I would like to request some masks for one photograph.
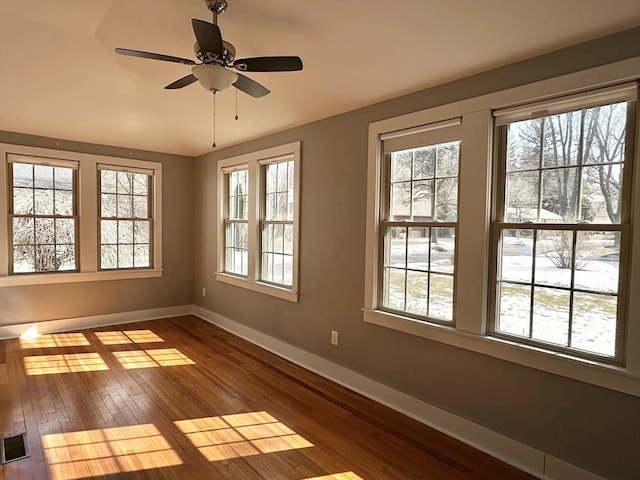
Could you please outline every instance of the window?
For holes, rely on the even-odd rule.
[[[640,296],[640,275],[637,267],[640,256],[640,184],[637,94],[637,60],[623,62],[370,123],[368,143],[366,252],[363,316],[365,323],[439,342],[640,397]]]
[[[151,264],[152,240],[150,235],[152,223],[151,212],[151,189],[153,172],[145,171],[131,171],[107,165],[99,165],[100,199],[100,269],[150,268]]]
[[[248,271],[248,169],[237,170],[226,173],[227,200],[225,222],[225,255],[224,272],[247,277]]]
[[[630,218],[630,172],[633,144],[635,109],[635,88],[616,89],[600,101],[601,93],[571,98],[548,107],[537,105],[495,114],[499,146],[499,195],[496,202],[498,210],[493,232],[497,261],[495,303],[491,326],[492,333],[583,356],[595,356],[612,361],[623,362],[624,321],[628,246]]]
[[[381,249],[379,304],[383,309],[420,319],[448,322],[453,322],[454,290],[454,266],[457,220],[458,167],[460,148],[460,140],[450,140],[459,136],[459,121],[426,126],[422,132],[408,135],[404,132],[400,135],[389,134],[383,137],[384,158],[383,187],[383,205],[379,231],[381,236],[379,244]]]
[[[216,277],[220,281],[292,301],[298,301],[298,265],[297,261],[300,159],[300,143],[296,142],[249,154],[222,160],[218,165],[219,212],[218,253],[218,272]]]
[[[16,155],[8,155],[9,172],[10,214],[10,243],[12,247],[10,254],[9,271],[13,274],[65,271],[74,271],[78,269],[77,252],[77,163],[56,161]]]
[[[4,286],[150,277],[161,276],[162,268],[161,251],[161,192],[162,167],[161,163],[5,144],[0,144],[0,271],[0,287]]]

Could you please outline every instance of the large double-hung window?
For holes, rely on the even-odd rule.
[[[297,142],[222,160],[218,163],[218,269],[216,278],[220,281],[292,301],[298,301],[298,262],[297,258],[300,181],[300,143]]]
[[[594,356],[622,363],[630,223],[631,171],[635,118],[635,86],[625,86],[524,107],[495,112],[499,153],[498,163],[497,216],[493,231],[497,264],[491,327],[492,334],[583,356]]]
[[[381,254],[378,302],[383,309],[420,319],[448,322],[453,321],[454,301],[454,266],[456,239],[458,200],[458,168],[460,153],[460,120],[455,120],[426,126],[409,132],[393,132],[382,136],[384,153],[381,220],[379,229]]]

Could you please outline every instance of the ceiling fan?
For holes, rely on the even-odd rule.
[[[233,70],[244,72],[271,72],[298,71],[303,69],[302,59],[296,56],[272,56],[235,59],[235,48],[231,43],[224,41],[217,23],[217,16],[225,11],[227,7],[227,0],[204,0],[213,17],[212,23],[197,19],[192,19],[192,25],[196,40],[194,47],[195,55],[201,63],[189,59],[154,53],[116,47],[115,52],[122,55],[179,63],[192,66],[191,73],[167,85],[164,89],[179,89],[198,81],[206,89],[215,93],[226,89],[232,85],[236,88],[256,98],[262,97],[270,92],[266,87],[246,76]]]

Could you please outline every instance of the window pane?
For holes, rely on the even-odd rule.
[[[564,290],[541,287],[534,287],[533,326],[532,339],[539,340],[568,347],[569,313],[570,292]]]
[[[384,275],[385,273],[385,293],[383,301],[383,305],[389,308],[401,311],[405,309],[405,279],[406,271],[404,270],[392,268],[385,268]]]
[[[407,182],[397,183],[392,184],[391,188],[390,211],[390,219],[394,221],[410,220],[411,208],[411,181]]]
[[[582,171],[582,186],[581,209],[580,219],[584,222],[606,224],[619,224],[621,212],[621,199],[620,195],[622,183],[622,166],[619,164],[606,164],[589,167],[584,167]]]
[[[455,239],[455,228],[431,228],[430,256],[430,270],[435,272],[450,273],[454,273]]]
[[[620,250],[621,236],[619,232],[596,232],[582,231],[577,233],[577,252],[576,269],[574,281],[575,287],[598,292],[618,293],[620,260]]]
[[[150,223],[149,221],[134,221],[134,242],[137,244],[148,244],[150,239],[149,235]]]
[[[60,245],[61,244],[75,245],[75,221],[72,219],[57,218],[59,219],[55,219],[55,243]]]
[[[393,183],[411,180],[412,176],[412,150],[405,150],[407,151],[394,152],[391,156],[391,182]],[[418,178],[427,178],[427,174],[425,169],[425,173],[420,175],[422,176]],[[423,161],[419,164],[422,165]]]
[[[430,274],[429,297],[429,309],[428,316],[449,321],[453,319],[453,276],[446,275]]]
[[[133,195],[142,195],[147,196],[149,192],[148,183],[150,179],[150,176],[146,174],[139,174],[135,173],[133,176]]]
[[[615,356],[615,346],[617,315],[617,296],[604,295],[579,292],[574,293],[572,333],[572,347],[587,351],[610,356]]]
[[[38,165],[34,165],[34,185],[36,188],[49,189],[53,189],[54,185],[53,178],[53,173],[54,169],[50,166]]]
[[[61,190],[56,190],[54,195],[55,203],[55,210],[53,214],[63,216],[69,216],[73,215],[73,194],[71,191]]]
[[[285,229],[284,236],[284,243],[283,252],[290,255],[293,255],[293,225],[285,225],[284,228]]]
[[[133,195],[133,175],[132,173],[117,171],[117,193],[123,195]]]
[[[133,213],[132,196],[128,195],[118,194],[117,197],[117,218],[133,218]]]
[[[134,267],[150,267],[150,253],[148,245],[134,245]]]
[[[62,262],[56,255],[56,250],[54,245],[40,245],[35,247],[36,255],[36,271],[41,272],[53,271],[57,271]]]
[[[537,171],[509,173],[506,177],[506,185],[505,204],[506,210],[504,216],[506,222],[537,222],[539,181],[539,176]]]
[[[541,284],[570,287],[573,264],[573,232],[562,230],[538,230],[536,246],[536,251],[535,284]]]
[[[408,253],[407,258],[407,267],[416,270],[428,271],[428,259],[429,237],[429,228],[419,227],[411,227],[409,230],[409,238],[407,244],[407,249]]]
[[[457,221],[457,206],[458,184],[457,178],[445,178],[447,179],[436,180],[436,216],[438,220],[453,222]]]
[[[101,193],[110,193],[114,194],[117,193],[116,186],[117,182],[116,181],[116,172],[108,170],[100,170],[101,180]]]
[[[53,190],[34,190],[34,200],[35,204],[34,215],[54,215],[53,198]]]
[[[542,120],[543,132],[543,166],[550,167],[572,165],[576,165],[578,161],[581,122],[582,112],[579,111],[575,112],[570,112],[543,118]]]
[[[626,135],[627,103],[617,103],[593,108],[585,110],[584,163],[593,163],[598,164],[620,162],[624,161],[624,143]]]
[[[525,282],[532,282],[533,253],[533,230],[521,230],[502,230],[500,266],[501,268],[499,275],[499,280],[511,280]]]
[[[118,237],[117,236],[117,220],[101,220],[101,244],[117,244]]]
[[[504,282],[500,282],[498,286],[498,293],[499,315],[496,328],[499,332],[511,334],[526,337],[530,337],[530,318],[529,313],[531,309],[531,287],[524,285],[512,284]]]
[[[411,220],[416,221],[429,221],[433,220],[433,196],[434,182],[431,180],[423,181],[413,182],[412,202],[411,213],[412,215]]]
[[[73,169],[69,168],[61,167],[54,167],[54,187],[56,190],[73,191]]]
[[[34,214],[34,205],[33,190],[29,188],[13,188],[13,213],[17,215],[27,214]]]
[[[579,177],[579,168],[550,169],[542,171],[542,207],[540,211],[540,222],[547,223],[572,223],[578,221]]]
[[[133,261],[133,245],[127,245],[119,244],[118,247],[118,268],[131,268],[134,266]]]
[[[454,176],[458,176],[459,151],[460,141],[441,144],[436,146],[437,150],[437,177]]]
[[[13,175],[13,183],[14,187],[26,187],[33,188],[33,164],[16,163],[12,163]]]
[[[59,264],[58,270],[63,271],[76,270],[75,257],[75,245],[56,245],[56,256],[58,260]]]
[[[54,218],[35,218],[35,236],[37,244],[54,244]]]
[[[133,198],[133,217],[138,218],[148,218],[148,197],[144,196],[136,195]]]
[[[110,269],[117,268],[117,245],[101,245],[101,251],[100,268],[105,269]]]
[[[118,244],[122,245],[123,244],[133,244],[133,221],[123,220],[118,220]]]
[[[436,153],[436,148],[432,145],[427,147],[422,147],[415,150],[413,168],[413,179],[429,179],[434,177],[435,169],[434,169]]]
[[[427,316],[427,306],[429,286],[429,274],[425,272],[417,272],[407,271],[407,287],[406,310],[407,312],[423,316]]]
[[[101,217],[117,217],[117,195],[113,194],[101,194]]]
[[[12,231],[14,245],[31,245],[35,244],[35,231],[34,226],[35,222],[34,218],[14,217],[12,221],[13,230]]]
[[[507,171],[511,172],[517,170],[536,169],[540,167],[541,140],[542,130],[541,119],[533,119],[509,124],[507,138]]]
[[[14,246],[13,253],[13,271],[16,273],[27,273],[35,271],[35,247],[22,245],[18,246]]]
[[[407,253],[407,229],[403,227],[388,227],[385,238],[385,265],[404,268],[406,267]]]

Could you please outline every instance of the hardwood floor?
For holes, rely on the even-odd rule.
[[[41,336],[34,340],[8,340],[0,342],[0,425],[3,437],[27,432],[30,457],[0,466],[0,480],[65,480],[90,477],[108,479],[310,479],[377,480],[400,479],[531,479],[531,476],[255,346],[197,318],[189,316],[67,333]]]

